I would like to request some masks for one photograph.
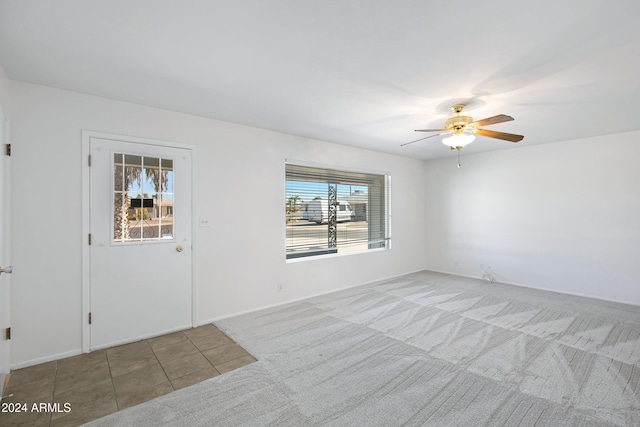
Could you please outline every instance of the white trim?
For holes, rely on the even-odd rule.
[[[153,338],[159,336],[170,334],[176,332],[188,330],[193,325],[188,324],[183,326],[172,328],[160,331],[150,334],[145,334],[123,340],[116,341],[100,345],[93,348],[92,351],[108,348],[110,348],[142,340]]]
[[[90,151],[90,143],[91,133],[83,130],[82,134],[82,192],[82,288],[81,296],[82,302],[81,320],[82,330],[82,352],[87,353],[90,351],[90,328],[88,324],[88,317],[90,310],[90,249],[87,240],[91,229],[90,225],[90,169],[88,164],[88,160]]]
[[[61,353],[50,355],[17,363],[12,365],[10,369],[18,369],[36,365],[48,362],[62,359],[78,355],[84,352],[80,349],[75,349]]]
[[[556,293],[556,294],[573,296],[595,300],[622,304],[630,306],[636,306],[640,307],[640,303],[626,301],[586,294],[564,291],[560,291],[556,289],[540,286],[528,285],[514,282],[496,281],[494,283],[505,285],[537,290]],[[437,270],[426,268],[421,271],[426,271],[445,274],[479,280],[486,282],[488,282],[481,277],[468,275],[442,270]]]
[[[0,206],[2,213],[3,224],[0,225],[3,229],[3,240],[0,244],[2,247],[3,259],[0,260],[0,266],[8,266],[12,265],[11,252],[11,215],[10,202],[1,201]],[[0,161],[3,161],[3,176],[1,181],[4,188],[2,193],[6,200],[11,200],[11,156],[6,156],[2,152]],[[10,374],[11,364],[11,340],[5,342],[7,352],[3,355],[6,361],[0,368],[0,401],[4,388],[6,375]],[[6,109],[0,104],[0,120],[4,121],[2,127],[3,133],[0,137],[0,146],[4,151],[4,144],[11,144],[10,131],[11,122],[5,113]],[[0,303],[5,305],[6,311],[5,315],[8,322],[7,327],[11,327],[12,319],[11,312],[11,274],[5,274],[3,277],[4,285],[6,285],[6,296],[7,300]]]
[[[348,172],[381,175],[391,176],[391,171],[384,171],[361,168],[353,167],[351,166],[335,165],[299,160],[295,159],[285,158],[285,165],[288,164],[306,167],[310,167],[333,170]]]
[[[328,291],[318,293],[303,297],[291,299],[285,301],[256,308],[220,316],[205,320],[199,322],[198,326],[200,326],[213,323],[217,321],[252,313],[263,310],[278,307],[297,302],[303,301],[317,297],[339,292],[362,286],[374,285],[378,283],[381,283],[408,275],[425,271],[424,269],[420,269],[391,276],[384,278],[343,287]]]
[[[134,143],[173,148],[179,148],[183,149],[194,150],[195,146],[190,144],[178,143],[178,142],[140,137],[125,135],[114,134],[88,130],[82,130],[82,134],[83,138],[98,138],[100,139]]]
[[[285,259],[286,263],[293,263],[309,261],[318,260],[329,258],[371,253],[390,250],[388,246],[381,248],[375,248],[333,253],[312,255],[289,258]],[[319,248],[318,252],[326,251],[328,248],[320,249]],[[369,242],[365,243],[360,244],[365,245],[369,243]],[[349,248],[349,246],[345,246],[344,248]],[[313,252],[309,251],[308,253],[312,254]],[[301,254],[306,252],[300,251]],[[358,245],[352,245],[355,246],[360,246]]]
[[[321,296],[354,288],[361,286],[373,285],[405,276],[423,272],[430,272],[446,274],[454,276],[462,277],[484,281],[482,278],[450,272],[423,268],[421,269],[387,277],[385,278],[344,287],[329,291],[313,294],[309,296],[292,299],[277,303],[225,315],[215,317],[208,320],[204,320],[199,322],[198,326],[214,323],[214,322],[256,312],[310,299]],[[640,306],[640,305],[623,301],[612,299],[600,298],[589,295],[584,295],[575,293],[561,292],[552,289],[522,285],[514,283],[504,282],[495,282],[505,285],[521,287],[532,289],[552,292],[560,294],[569,295],[603,301],[622,304],[630,306]]]
[[[191,225],[191,271],[192,293],[192,326],[194,329],[197,325],[198,298],[196,276],[196,241],[198,222],[196,194],[197,183],[196,176],[196,147],[190,144],[191,156],[191,209],[192,216]]]
[[[87,239],[91,231],[90,216],[90,168],[88,164],[88,157],[90,153],[90,139],[95,138],[123,142],[190,150],[191,156],[192,183],[191,188],[191,207],[192,211],[191,224],[191,240],[192,244],[191,257],[191,275],[192,299],[191,306],[192,314],[191,319],[193,328],[197,325],[197,297],[195,275],[195,263],[196,255],[195,248],[196,210],[195,195],[196,179],[195,181],[196,147],[193,145],[169,141],[106,133],[88,130],[82,130],[82,223],[82,313],[81,317],[82,333],[82,352],[86,353],[90,352],[90,328],[88,322],[91,301],[90,294],[90,250]],[[56,355],[54,359],[45,360],[54,360],[65,356]]]
[[[386,249],[392,249],[393,242],[392,233],[392,219],[393,215],[392,206],[392,178],[390,173],[385,176],[385,200],[387,213],[386,217],[387,237],[387,242]]]

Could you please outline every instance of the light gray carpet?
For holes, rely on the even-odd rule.
[[[90,426],[139,426],[160,425],[183,426],[399,426],[601,426],[640,425],[640,307],[636,307],[502,285],[430,272],[423,272],[376,284],[364,286],[221,321],[215,324],[258,359],[259,362],[92,422]]]

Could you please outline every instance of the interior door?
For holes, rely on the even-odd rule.
[[[0,145],[2,149],[0,156],[0,267],[4,270],[9,270],[8,264],[10,263],[9,248],[9,204],[10,200],[9,185],[9,157],[6,155],[5,148],[9,141],[8,134],[8,121],[4,116],[1,105],[0,108]],[[10,341],[6,339],[5,331],[10,325],[10,275],[6,273],[0,273],[0,384],[0,393],[2,392],[5,376],[10,372]]]
[[[90,176],[90,350],[126,343],[190,327],[192,322],[192,256],[191,191],[192,167],[191,150],[180,148],[96,138],[91,138],[88,145],[91,157]]]

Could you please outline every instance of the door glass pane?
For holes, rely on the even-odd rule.
[[[124,181],[123,176],[123,154],[114,154],[114,191],[122,192],[124,190],[123,185]]]
[[[114,220],[113,225],[115,242],[134,242],[173,239],[173,161],[169,159],[115,153],[114,158],[114,178],[113,183],[114,205]]]

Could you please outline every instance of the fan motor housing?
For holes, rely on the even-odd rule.
[[[450,118],[445,121],[445,129],[454,129],[458,128],[458,129],[467,127],[473,121],[472,117],[468,116],[455,116]]]

